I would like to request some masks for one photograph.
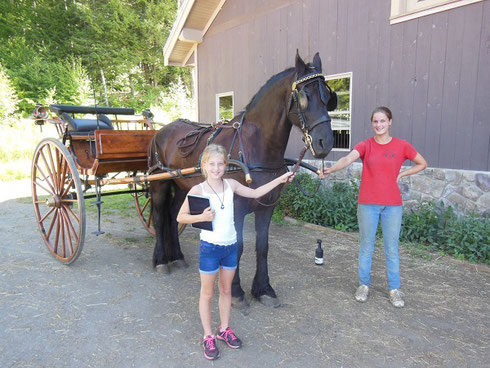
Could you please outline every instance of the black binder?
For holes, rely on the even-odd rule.
[[[196,215],[201,214],[206,208],[210,207],[210,202],[209,198],[201,196],[189,194],[187,197],[189,205],[190,213],[192,215]],[[210,231],[213,231],[213,225],[211,221],[204,222],[197,222],[192,224],[192,227]]]

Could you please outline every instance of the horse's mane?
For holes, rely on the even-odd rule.
[[[289,74],[292,70],[296,69],[294,67],[290,67],[281,72],[277,74],[272,76],[259,90],[252,98],[248,105],[246,106],[245,111],[247,111],[255,106],[255,105],[265,92],[267,90],[276,83],[276,81],[282,78],[287,74]],[[306,69],[308,70],[313,69],[314,71],[314,66],[310,63],[306,63]]]
[[[259,90],[252,98],[248,105],[246,106],[245,111],[247,111],[255,106],[255,105],[260,99],[265,92],[267,90],[276,83],[276,81],[284,77],[285,75],[290,73],[290,72],[295,69],[291,67],[292,68],[288,68],[281,72],[271,77]]]

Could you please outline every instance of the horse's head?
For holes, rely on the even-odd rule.
[[[292,84],[292,89],[289,104],[288,118],[292,123],[300,128],[304,135],[305,144],[309,144],[310,150],[315,158],[324,158],[329,153],[333,146],[334,142],[333,133],[331,129],[331,119],[327,111],[333,111],[337,105],[337,95],[329,87],[325,81],[322,71],[321,61],[318,53],[316,53],[311,64],[306,64],[297,52],[295,66],[295,78]]]

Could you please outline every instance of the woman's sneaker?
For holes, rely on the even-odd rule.
[[[369,291],[369,287],[366,285],[360,285],[357,290],[355,294],[355,299],[359,302],[365,302],[367,299]]]
[[[212,335],[208,335],[203,339],[204,355],[206,359],[211,360],[215,360],[215,359],[219,358],[220,354],[216,343],[216,336]]]
[[[404,294],[398,289],[394,289],[389,291],[389,297],[391,304],[395,307],[400,308],[404,307],[404,299],[403,301]]]
[[[229,326],[226,330],[222,331],[221,332],[221,328],[218,329],[217,336],[218,339],[223,341],[230,347],[234,349],[239,349],[243,343],[241,341],[230,328]]]

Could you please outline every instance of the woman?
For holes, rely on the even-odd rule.
[[[386,269],[390,301],[394,307],[400,308],[404,306],[403,294],[400,290],[399,261],[398,247],[402,216],[402,200],[398,183],[402,177],[415,174],[425,169],[427,164],[424,158],[406,141],[390,136],[390,128],[392,124],[392,112],[386,107],[378,107],[372,112],[371,119],[374,136],[357,144],[349,154],[336,162],[332,167],[323,170],[323,174],[329,174],[343,169],[359,158],[363,161],[363,166],[360,189],[358,200],[358,220],[360,236],[359,269],[359,275],[360,285],[355,294],[355,299],[360,302],[366,302],[369,293],[371,264],[378,223],[381,219],[384,247],[386,259]],[[400,173],[400,168],[406,159],[412,160],[416,164]]]

